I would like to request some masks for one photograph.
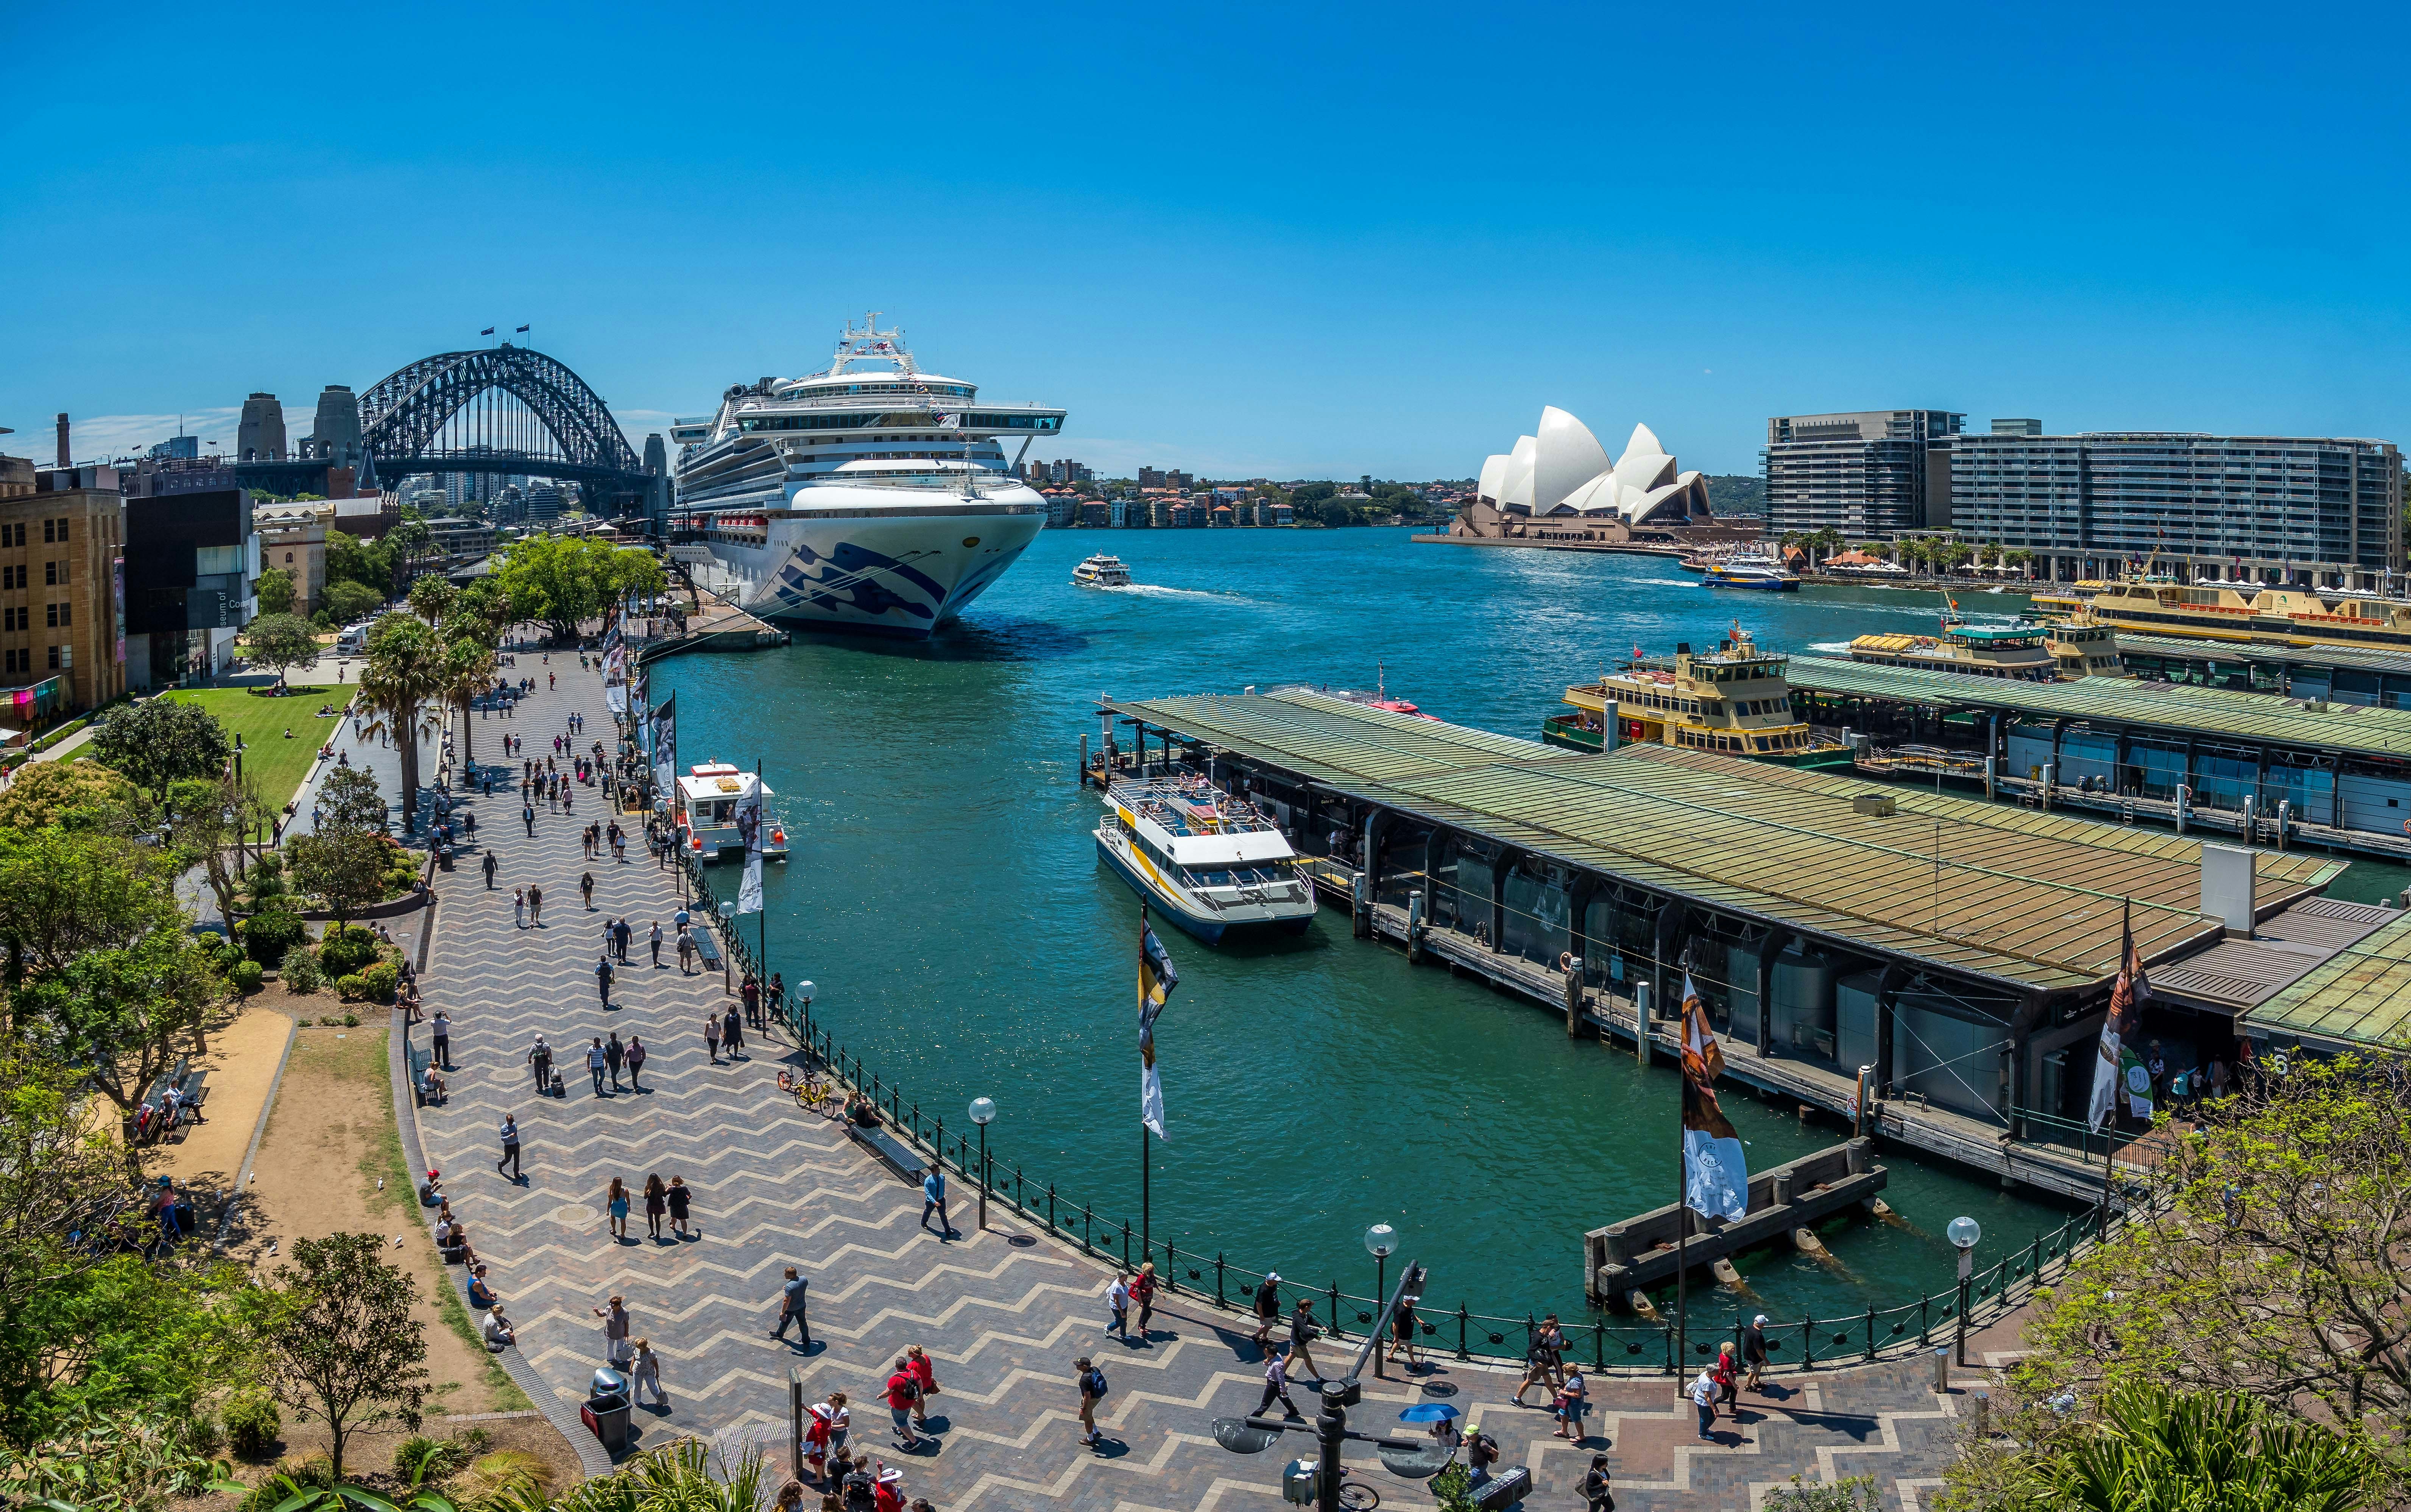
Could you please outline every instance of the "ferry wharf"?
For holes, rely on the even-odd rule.
[[[2100,1196],[2107,1159],[2148,1165],[2153,1146],[2086,1128],[2092,1051],[2120,961],[2123,917],[2157,981],[2163,970],[2303,910],[2346,910],[2330,933],[2356,936],[2388,913],[2316,897],[2346,863],[2316,854],[2204,845],[2195,839],[1685,748],[1634,744],[1609,755],[1578,754],[1298,689],[1268,694],[1102,700],[1100,715],[1131,732],[1112,747],[1126,771],[1186,764],[1270,810],[1322,886],[1351,908],[1358,936],[1385,940],[1565,1015],[1569,1032],[1629,1043],[1642,1056],[1678,1058],[1679,999],[1688,975],[1729,1045],[1728,1074],[1767,1096],[1828,1113],[1901,1146],[2083,1201]],[[2229,1005],[2172,1006],[2171,1035],[2233,1049]],[[2297,976],[2335,947],[2324,938],[2299,958]]]
[[[2032,683],[1798,655],[1788,668],[1796,712],[1811,725],[1868,735],[1871,744],[1931,742],[1924,765],[2051,809],[2072,807],[2235,834],[2249,844],[2305,844],[2395,861],[2411,861],[2411,710],[2314,697],[2281,698],[2228,688],[2096,677],[2058,683]]]

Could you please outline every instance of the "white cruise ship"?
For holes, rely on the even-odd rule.
[[[1006,570],[1045,524],[1044,500],[1009,472],[1033,440],[1059,433],[1065,411],[1038,405],[981,403],[972,384],[919,371],[899,330],[880,330],[875,312],[859,327],[846,326],[827,371],[790,380],[772,377],[729,388],[714,416],[674,420],[671,438],[681,446],[671,526],[672,550],[711,586],[763,619],[789,625],[922,639],[966,607]],[[1003,453],[1008,439],[1020,443],[1012,459]]]

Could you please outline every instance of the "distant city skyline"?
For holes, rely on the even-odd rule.
[[[746,22],[761,55],[861,59],[860,71],[782,97],[809,129],[731,106],[726,34],[610,3],[577,11],[270,9],[212,31],[166,7],[20,7],[0,19],[12,107],[0,120],[0,264],[8,267],[0,448],[48,459],[51,415],[74,415],[80,454],[142,449],[176,429],[228,444],[244,394],[277,392],[299,436],[324,385],[366,386],[421,355],[481,344],[484,326],[562,359],[610,401],[634,444],[739,381],[819,369],[841,321],[878,308],[934,370],[1070,410],[1062,445],[1110,477],[1150,463],[1220,477],[1465,477],[1548,403],[1619,434],[1644,417],[1690,467],[1754,474],[1768,416],[1913,407],[2040,419],[2046,428],[2411,438],[2404,365],[2404,101],[2378,69],[2336,69],[2332,37],[2158,7],[1919,13],[1912,21],[1776,9],[1326,7],[1208,17],[1067,6],[1035,27],[940,4],[914,25],[963,42],[899,55],[881,15],[767,12]],[[410,84],[406,110],[263,110],[260,83],[363,57]],[[849,110],[945,111],[976,100],[979,129],[939,152],[844,152]],[[1644,58],[1683,110],[1600,110],[1596,76]],[[2406,22],[2376,10],[2353,16],[2355,56],[2391,56]],[[1469,87],[1514,75],[1514,110],[1472,108]],[[513,59],[506,90],[459,51],[474,32],[479,57]],[[1106,110],[1097,85],[1140,89],[1140,109]],[[142,79],[92,109],[101,79]]]

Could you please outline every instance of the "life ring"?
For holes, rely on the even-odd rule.
[[[1574,958],[1569,950],[1560,953],[1557,968],[1561,974],[1568,973],[1571,970]],[[2406,821],[2406,831],[2411,831],[2411,821]]]

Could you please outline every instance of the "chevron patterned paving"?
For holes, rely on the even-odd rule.
[[[533,840],[518,823],[516,798],[490,800],[480,829],[503,862],[493,892],[467,867],[446,881],[422,991],[452,1018],[450,1101],[417,1112],[419,1137],[519,1328],[524,1357],[563,1401],[579,1398],[605,1348],[594,1308],[618,1292],[663,1358],[669,1409],[637,1413],[640,1445],[687,1433],[764,1445],[783,1464],[787,1380],[797,1370],[813,1401],[840,1388],[855,1399],[856,1438],[906,1467],[907,1488],[951,1512],[1067,1505],[1093,1512],[1278,1512],[1280,1461],[1310,1447],[1302,1437],[1252,1460],[1230,1456],[1211,1440],[1210,1419],[1253,1409],[1264,1370],[1247,1322],[1184,1295],[1159,1311],[1148,1341],[1124,1346],[1104,1332],[1107,1270],[993,1203],[988,1229],[944,1241],[919,1224],[920,1196],[855,1148],[835,1123],[798,1109],[775,1088],[788,1047],[767,1035],[714,1065],[702,1051],[702,1015],[729,1005],[720,977],[650,966],[642,931],[677,910],[678,879],[646,860],[585,862],[576,831],[605,812],[599,790],[580,789],[575,816],[540,813]],[[1428,1375],[1371,1383],[1356,1425],[1378,1428],[1426,1393],[1453,1401],[1535,1475],[1534,1505],[1579,1506],[1576,1486],[1593,1450],[1610,1452],[1620,1506],[1753,1509],[1791,1478],[1876,1475],[1888,1505],[1917,1512],[1938,1488],[1966,1387],[1938,1395],[1918,1361],[1776,1377],[1708,1443],[1666,1379],[1596,1378],[1589,1437],[1580,1448],[1556,1437],[1545,1413],[1510,1404],[1515,1373],[1443,1358]],[[911,1454],[891,1447],[881,1390],[889,1361],[910,1343],[930,1352],[943,1389],[929,1404],[934,1438]],[[640,1194],[626,1241],[613,1239],[605,1215],[607,1180],[657,1173],[695,1190],[691,1238],[648,1240]],[[572,709],[588,715],[586,741],[614,741],[597,675],[556,655],[560,690],[531,698],[512,728],[540,751]],[[614,1030],[646,1040],[645,1091],[594,1096],[579,1056],[589,1037]],[[1079,1446],[1072,1359],[1093,1354],[1111,1377],[1100,1449]],[[811,1348],[771,1339],[783,1266],[811,1280]],[[592,976],[606,919],[626,913],[640,932],[606,1008]],[[563,1099],[536,1096],[523,1058],[540,1031],[563,1062]],[[507,1110],[522,1128],[523,1182],[496,1175],[497,1124]],[[1350,1458],[1390,1505],[1428,1507],[1427,1491]],[[515,928],[508,889],[533,883],[547,891],[545,928]],[[597,877],[594,912],[580,907],[576,881],[588,869]]]

